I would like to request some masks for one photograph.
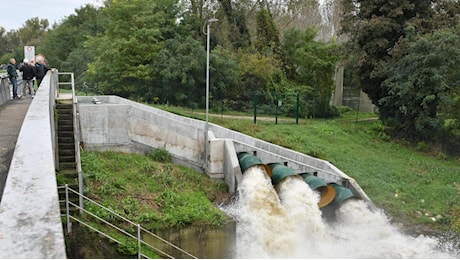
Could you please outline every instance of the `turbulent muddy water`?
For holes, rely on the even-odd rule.
[[[363,200],[348,199],[335,209],[334,218],[326,217],[323,211],[318,208],[319,194],[308,186],[300,176],[290,176],[285,178],[274,188],[271,180],[262,167],[257,166],[247,169],[238,188],[238,195],[233,204],[220,208],[235,220],[219,229],[204,226],[166,230],[155,232],[162,237],[198,258],[226,259],[247,258],[350,258],[460,258],[458,238],[446,236],[437,238],[423,235],[415,236],[407,235],[391,224],[387,216],[380,210],[371,210]],[[186,255],[173,255],[177,258],[191,258]]]
[[[317,205],[320,196],[307,185],[302,179],[295,176],[285,178],[275,189],[263,168],[251,167],[244,173],[242,182],[238,188],[238,198],[235,203],[222,209],[236,220],[235,247],[228,251],[232,255],[225,255],[218,258],[459,258],[459,252],[454,250],[455,245],[449,241],[442,241],[438,239],[422,235],[415,237],[404,234],[391,224],[386,215],[381,211],[372,211],[363,200],[351,199],[341,204],[336,210],[334,220],[326,221]]]

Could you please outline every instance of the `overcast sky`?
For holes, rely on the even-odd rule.
[[[71,14],[75,14],[75,10],[88,3],[94,6],[102,6],[103,0],[6,0],[8,1],[2,0],[0,4],[0,26],[7,30],[5,31],[16,30],[23,26],[26,20],[36,17],[40,19],[48,19],[51,28],[54,22],[60,23],[63,19]]]

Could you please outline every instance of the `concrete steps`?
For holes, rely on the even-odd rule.
[[[71,188],[79,192],[78,172],[77,168],[75,144],[73,114],[73,104],[68,102],[63,103],[56,103],[57,121],[56,127],[58,143],[58,150],[59,166],[57,172],[58,187],[59,186],[67,184]],[[59,200],[64,202],[61,203],[61,213],[65,213],[65,190],[63,189],[59,189]],[[78,205],[78,196],[70,192],[69,199],[70,201]],[[75,207],[69,208],[72,212],[76,211]]]

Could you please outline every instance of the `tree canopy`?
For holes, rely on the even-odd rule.
[[[338,8],[332,13],[341,14],[340,35],[327,39],[317,31],[328,19],[319,9],[319,2],[312,0],[254,1],[204,0],[106,0],[100,9],[87,4],[49,29],[48,20],[30,19],[20,29],[7,32],[0,26],[0,56],[3,64],[12,56],[21,57],[25,44],[37,45],[36,50],[46,55],[51,65],[62,71],[73,71],[76,75],[77,85],[85,81],[100,88],[103,92],[146,102],[170,104],[203,108],[205,103],[206,47],[206,24],[211,17],[219,20],[211,24],[210,47],[210,103],[212,108],[252,111],[252,102],[255,95],[263,96],[267,114],[274,106],[275,96],[282,93],[296,94],[300,96],[300,117],[329,117],[337,115],[337,110],[329,104],[335,86],[334,77],[338,66],[345,64],[345,72],[367,94],[378,109],[380,119],[399,136],[415,141],[441,141],[447,138],[460,139],[458,88],[459,72],[455,68],[458,63],[458,30],[460,5],[457,0],[336,0],[331,6]],[[292,106],[287,105],[280,108],[281,113],[292,116]]]
[[[346,12],[343,23],[344,32],[350,37],[345,49],[352,52],[349,69],[354,71],[359,77],[362,90],[367,93],[379,110],[379,115],[386,125],[392,128],[395,135],[414,141],[433,142],[442,142],[445,147],[458,144],[458,120],[457,113],[459,84],[458,55],[459,50],[458,39],[458,28],[460,20],[458,13],[460,5],[457,0],[436,0],[428,1],[406,0],[389,1],[371,0],[362,1],[346,0],[343,5]]]

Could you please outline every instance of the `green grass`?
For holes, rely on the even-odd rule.
[[[324,119],[301,119],[298,125],[292,122],[275,124],[274,120],[268,121],[259,120],[255,125],[251,119],[233,119],[210,115],[209,121],[278,145],[329,161],[351,177],[355,179],[374,203],[385,211],[393,220],[411,225],[416,224],[421,224],[434,229],[460,231],[460,170],[459,159],[446,157],[443,153],[439,157],[437,152],[423,153],[406,143],[391,139],[385,132],[385,128],[377,118],[376,114],[358,114],[350,112],[338,118],[328,120]],[[191,115],[190,110],[173,107],[161,107],[161,108],[181,115],[204,119],[204,115],[195,111]]]
[[[93,152],[82,150],[81,158],[85,182],[85,194],[132,221],[140,224],[145,228],[152,230],[162,228],[182,226],[191,224],[220,226],[227,221],[227,217],[213,203],[228,199],[227,187],[224,182],[211,180],[205,175],[171,163],[156,161],[152,158],[169,161],[164,152],[154,153],[147,153],[147,155],[131,154],[116,152]]]

